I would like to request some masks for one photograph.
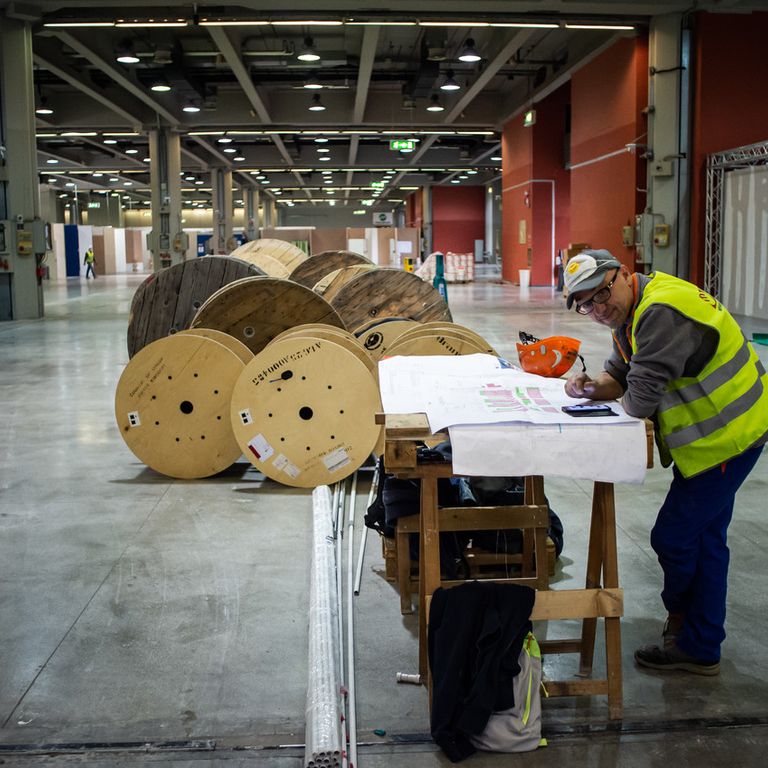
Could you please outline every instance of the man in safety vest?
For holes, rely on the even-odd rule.
[[[587,250],[571,259],[564,270],[568,306],[612,330],[613,350],[601,373],[591,379],[585,372],[570,376],[564,388],[571,397],[605,400],[623,398],[624,409],[632,416],[654,418],[657,442],[664,467],[674,462],[672,483],[650,535],[664,574],[662,600],[668,612],[661,645],[645,645],[634,652],[638,665],[658,670],[683,670],[703,675],[718,675],[724,631],[729,553],[726,540],[736,492],[754,466],[768,437],[768,377],[755,352],[730,314],[716,299],[689,282],[657,271],[651,275],[633,274],[606,250]]]
[[[84,257],[84,261],[83,263],[86,267],[86,280],[92,275],[95,280],[96,276],[94,266],[95,258],[94,253],[92,247],[89,246],[86,251]]]

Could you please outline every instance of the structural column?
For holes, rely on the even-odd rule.
[[[0,319],[32,319],[44,316],[41,267],[47,248],[44,223],[39,218],[40,206],[36,159],[35,114],[31,29],[29,24],[0,16],[0,228]]]
[[[247,239],[251,241],[258,239],[259,233],[259,224],[258,220],[259,208],[259,191],[251,187],[244,188],[245,222],[244,228]]]
[[[215,168],[211,170],[212,190],[213,228],[214,253],[218,254],[227,255],[234,249],[234,243],[232,239],[233,227],[232,171],[222,168]]]
[[[646,206],[647,224],[641,229],[646,241],[641,244],[648,252],[644,260],[652,265],[653,269],[685,278],[689,278],[688,259],[688,114],[690,108],[688,90],[690,61],[688,60],[687,41],[681,34],[681,14],[665,14],[652,17],[649,39],[648,145],[653,153],[648,163],[647,202]]]
[[[433,252],[433,239],[432,224],[433,220],[432,201],[432,186],[426,185],[421,189],[422,199],[422,216],[423,224],[422,228],[423,248],[423,254],[424,258]]]
[[[147,245],[152,255],[154,271],[185,261],[188,244],[188,237],[183,231],[181,219],[181,196],[180,175],[181,165],[179,136],[166,128],[149,131],[149,142],[151,165],[151,191],[152,229],[147,235]]]
[[[267,196],[265,196],[263,200],[263,228],[268,229],[277,225],[277,212],[275,208],[275,204],[273,199]]]

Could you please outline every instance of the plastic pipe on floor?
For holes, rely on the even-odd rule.
[[[313,524],[312,557],[309,603],[309,634],[308,681],[305,718],[305,767],[313,768],[318,765],[340,767],[343,748],[342,731],[341,669],[338,664],[337,650],[339,643],[335,587],[336,575],[336,563],[334,554],[332,498],[329,486],[320,486],[313,491]]]

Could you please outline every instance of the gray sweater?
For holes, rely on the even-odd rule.
[[[719,339],[716,331],[685,316],[671,306],[654,304],[645,310],[636,330],[637,350],[633,355],[627,331],[631,333],[632,317],[615,333],[612,354],[604,363],[605,371],[618,381],[625,391],[622,402],[628,414],[638,417],[649,417],[654,414],[668,382],[684,376],[697,376],[715,354]],[[647,276],[638,274],[639,302],[646,286],[651,279]],[[624,353],[624,358],[618,347],[619,343]],[[625,357],[631,361],[625,364]]]

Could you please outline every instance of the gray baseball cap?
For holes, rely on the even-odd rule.
[[[598,287],[603,280],[606,272],[621,267],[621,263],[608,251],[604,249],[597,250],[586,250],[571,258],[565,266],[564,277],[564,283],[568,294],[566,302],[568,310],[573,306],[575,292],[588,291]]]

